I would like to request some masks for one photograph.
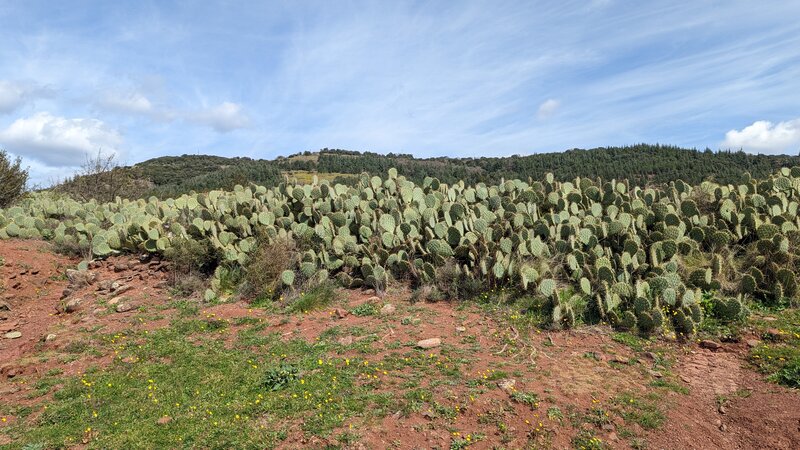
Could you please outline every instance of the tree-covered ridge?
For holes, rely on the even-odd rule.
[[[126,169],[136,178],[149,181],[153,187],[148,194],[164,198],[192,191],[207,191],[211,189],[230,189],[237,184],[245,185],[251,183],[271,187],[282,181],[287,173],[334,174],[329,179],[352,185],[358,173],[383,174],[393,167],[408,179],[419,183],[427,176],[435,176],[443,182],[451,184],[460,180],[472,184],[481,182],[495,184],[504,179],[541,179],[547,173],[555,173],[558,180],[564,181],[577,178],[627,179],[638,185],[663,185],[678,179],[694,184],[708,180],[726,184],[740,182],[745,171],[755,177],[766,177],[779,168],[800,163],[800,158],[793,156],[753,155],[741,152],[684,149],[672,146],[638,144],[624,147],[604,147],[587,150],[579,149],[523,156],[466,158],[437,157],[433,158],[417,158],[408,154],[383,154],[326,148],[316,152],[306,152],[270,160],[260,160],[243,157],[231,158],[201,155],[186,155],[155,158]]]

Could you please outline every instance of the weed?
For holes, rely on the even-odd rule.
[[[361,317],[367,316],[371,316],[376,315],[378,311],[375,305],[368,303],[364,303],[357,306],[350,310],[353,315]]]

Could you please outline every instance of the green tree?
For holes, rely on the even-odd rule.
[[[0,207],[5,208],[20,196],[25,190],[29,175],[28,170],[21,167],[21,160],[18,156],[14,161],[10,160],[6,150],[0,150]]]

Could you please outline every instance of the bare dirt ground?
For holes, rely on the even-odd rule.
[[[359,441],[348,447],[368,449],[399,448],[453,448],[456,441],[472,448],[628,448],[642,446],[652,449],[800,449],[800,393],[768,382],[746,364],[748,348],[743,344],[724,344],[715,351],[667,340],[656,340],[643,346],[627,343],[606,327],[586,327],[566,332],[550,332],[524,327],[477,308],[446,303],[410,303],[407,292],[390,292],[377,307],[390,302],[396,310],[382,315],[361,317],[344,311],[375,300],[373,292],[347,292],[343,303],[300,315],[275,315],[241,302],[200,306],[201,314],[230,322],[234,331],[239,317],[259,317],[268,324],[263,332],[314,341],[333,327],[345,330],[362,329],[361,335],[347,334],[338,338],[349,343],[372,335],[378,350],[368,357],[377,362],[389,355],[395,346],[440,337],[442,344],[424,353],[445,366],[460,357],[470,360],[464,383],[426,382],[441,404],[458,412],[449,418],[429,407],[409,415],[393,414],[364,423]],[[107,366],[116,356],[113,346],[77,352],[85,343],[88,333],[101,330],[108,335],[126,329],[151,330],[168,326],[180,311],[165,307],[173,300],[167,287],[168,268],[160,262],[127,257],[112,258],[90,267],[91,280],[84,274],[66,274],[77,262],[52,253],[46,243],[34,241],[0,241],[0,255],[5,263],[0,269],[0,306],[0,398],[5,405],[37,406],[52,400],[52,395],[35,398],[29,395],[37,379],[57,368],[66,376],[79,376],[90,366]],[[282,444],[286,448],[319,448],[332,443],[323,438],[305,435],[299,430]],[[402,372],[394,374],[379,388],[400,395],[405,380]],[[468,387],[470,380],[491,380],[491,387],[475,399]],[[0,445],[14,445],[2,429],[21,419],[8,415],[0,425]],[[514,393],[535,393],[535,405],[510,399]],[[141,306],[158,313],[144,318],[136,312]],[[582,435],[597,437],[602,444],[580,441]],[[647,417],[652,413],[666,419],[655,424]],[[473,430],[474,437],[450,430]],[[36,421],[35,413],[23,420]]]

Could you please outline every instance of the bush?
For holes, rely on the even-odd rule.
[[[293,269],[296,265],[298,255],[294,241],[287,239],[281,239],[270,241],[262,237],[259,241],[256,249],[250,255],[245,267],[244,282],[241,288],[241,294],[258,299],[276,299],[282,291],[281,275],[284,271]]]
[[[206,285],[205,279],[214,272],[221,259],[219,252],[212,247],[210,241],[198,241],[190,239],[184,239],[173,242],[172,246],[164,252],[164,258],[171,263],[172,267],[170,274],[170,283],[177,296],[188,296],[205,289]]]
[[[462,272],[457,263],[453,260],[448,260],[444,265],[436,270],[436,276],[433,281],[433,285],[428,289],[424,289],[418,294],[429,301],[450,300],[465,300],[473,298],[485,291],[486,287],[485,283],[480,278],[467,275]]]
[[[21,160],[18,156],[12,163],[5,150],[0,150],[0,208],[5,208],[17,199],[25,190],[29,175],[28,170],[21,168]]]

